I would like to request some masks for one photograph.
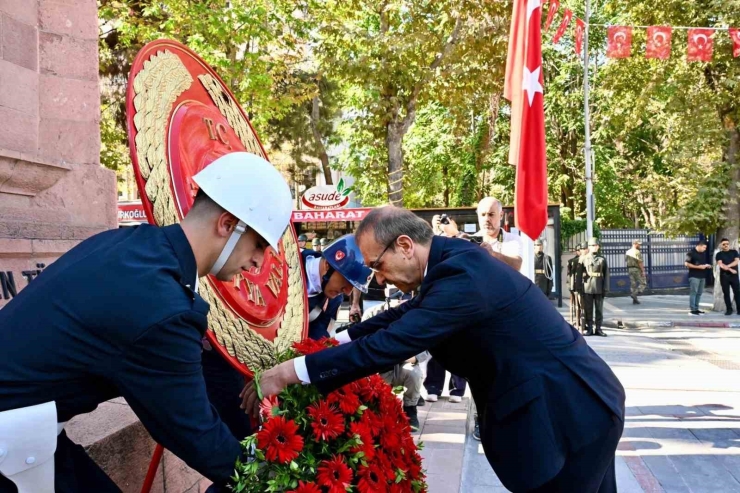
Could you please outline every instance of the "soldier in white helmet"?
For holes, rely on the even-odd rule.
[[[238,441],[221,421],[208,399],[201,369],[201,340],[207,327],[208,304],[198,295],[198,278],[210,274],[225,282],[251,267],[260,268],[268,248],[276,248],[290,220],[292,202],[289,187],[275,168],[254,154],[232,153],[217,159],[192,179],[200,187],[193,206],[181,223],[161,228],[147,225],[104,232],[86,240],[53,263],[0,312],[0,492],[89,492],[104,493],[121,491],[64,431],[64,423],[77,415],[91,411],[103,402],[122,395],[154,439],[220,487],[227,482],[242,451]]]

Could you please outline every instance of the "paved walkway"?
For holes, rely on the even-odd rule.
[[[639,297],[641,305],[634,305],[630,297],[606,297],[604,305],[604,326],[615,328],[621,326],[631,328],[678,326],[699,327],[703,326],[712,327],[740,328],[740,317],[736,314],[726,317],[723,312],[712,312],[713,299],[711,291],[705,291],[699,308],[707,313],[697,316],[689,315],[688,294],[680,295],[652,295]],[[568,320],[570,311],[569,299],[563,299],[563,306],[560,310]]]
[[[651,329],[629,330],[607,330],[609,338],[589,338],[588,342],[613,368],[627,390],[627,419],[616,462],[619,491],[623,493],[697,493],[740,492],[740,331],[730,329],[667,327]],[[468,434],[460,493],[506,492],[485,460],[478,442]]]

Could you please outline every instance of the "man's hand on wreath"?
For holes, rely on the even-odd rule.
[[[284,388],[291,384],[301,383],[295,371],[293,360],[289,360],[274,367],[264,372],[261,376],[259,384],[261,392],[263,397],[268,397],[279,394]],[[245,413],[250,414],[256,418],[259,416],[259,405],[261,400],[258,395],[257,389],[253,381],[246,385],[240,394],[242,401],[240,407]]]

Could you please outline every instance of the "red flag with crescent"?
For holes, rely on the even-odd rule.
[[[730,28],[729,31],[731,38],[733,42],[733,56],[736,58],[740,57],[740,28]]]
[[[549,30],[552,24],[555,15],[560,5],[559,0],[551,0],[549,5],[547,18],[544,29],[545,31]]]
[[[575,40],[575,50],[577,55],[580,56],[582,52],[585,29],[586,26],[584,21],[579,18],[576,19]]]
[[[660,59],[664,60],[670,58],[671,50],[672,28],[669,26],[652,26],[647,29],[647,44],[646,57],[649,58]]]
[[[513,5],[512,22],[509,45],[509,57],[507,61],[505,97],[512,101],[519,100],[517,105],[512,104],[512,123],[520,116],[519,135],[514,135],[515,130],[512,124],[511,145],[519,144],[516,163],[515,221],[518,228],[531,238],[537,238],[546,227],[548,202],[545,128],[544,111],[544,87],[541,29],[542,7],[541,0],[515,0]]]
[[[697,61],[708,62],[712,60],[713,50],[713,39],[714,29],[699,28],[688,30],[688,40],[687,57],[688,61]]]
[[[561,39],[570,23],[573,17],[573,13],[570,9],[566,9],[562,20],[560,25],[553,38],[553,43],[557,43]]]
[[[608,29],[608,34],[607,57],[616,59],[629,57],[631,53],[632,41],[632,27],[626,26],[610,26]]]

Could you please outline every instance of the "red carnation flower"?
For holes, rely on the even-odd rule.
[[[325,337],[319,340],[305,339],[299,342],[296,342],[292,344],[293,349],[301,355],[309,355],[323,350],[338,345],[338,341],[332,338]]]
[[[359,480],[357,485],[360,493],[383,493],[387,492],[387,484],[384,475],[377,465],[371,463],[368,467],[362,466],[358,469]]]
[[[359,422],[351,422],[349,434],[351,436],[358,435],[363,444],[351,448],[350,452],[353,453],[363,452],[365,459],[369,461],[373,460],[375,456],[375,446],[372,435],[367,427],[363,424]]]
[[[367,401],[375,399],[381,396],[386,389],[391,387],[377,374],[375,374],[360,381],[360,395]]]
[[[260,410],[260,414],[266,419],[270,419],[273,415],[277,415],[277,411],[279,410],[279,402],[277,397],[278,396],[274,395],[269,397],[265,397],[261,402],[259,406]]]
[[[352,470],[346,465],[342,456],[334,455],[331,461],[325,460],[320,463],[317,474],[317,482],[322,486],[329,488],[327,493],[345,493],[353,478]]]
[[[345,429],[345,424],[343,416],[337,413],[326,401],[322,400],[308,407],[308,413],[313,419],[311,425],[315,437],[315,441],[326,440],[339,436]]]
[[[286,493],[321,493],[321,489],[314,483],[304,483],[303,481],[299,481],[299,484],[297,488]]]
[[[371,432],[372,436],[377,437],[380,433],[383,427],[383,422],[373,411],[369,410],[365,410],[361,418],[360,417],[360,422]]]
[[[344,386],[330,393],[326,399],[329,404],[336,404],[343,413],[348,414],[355,414],[358,410],[361,404],[360,400],[357,394],[352,391],[350,386]]]
[[[302,437],[296,434],[298,427],[296,423],[292,420],[287,421],[283,416],[276,416],[265,422],[261,431],[257,433],[258,448],[264,451],[266,459],[273,462],[286,463],[298,457],[299,454],[303,448],[304,442]]]

